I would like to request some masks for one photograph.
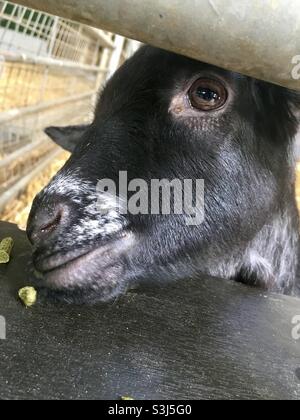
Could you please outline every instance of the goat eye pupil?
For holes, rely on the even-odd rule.
[[[228,93],[224,84],[220,81],[216,79],[200,78],[195,81],[192,85],[188,92],[188,97],[190,105],[195,109],[203,111],[212,111],[221,108],[226,102],[228,97]]]
[[[198,88],[196,94],[199,98],[205,101],[210,102],[216,101],[221,98],[219,96],[216,92],[215,92],[207,88]]]

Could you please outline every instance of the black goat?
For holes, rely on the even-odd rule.
[[[295,200],[295,165],[293,155],[293,143],[298,125],[296,113],[300,106],[300,95],[292,91],[158,49],[147,46],[142,48],[117,71],[101,94],[92,125],[66,128],[51,127],[46,131],[56,142],[72,152],[70,159],[44,190],[35,199],[28,225],[28,236],[35,246],[34,264],[41,277],[42,284],[67,301],[90,302],[110,299],[136,285],[150,280],[162,283],[202,274],[231,279],[288,294],[298,294],[297,278],[299,241],[298,215]],[[121,212],[109,191],[96,189],[99,180],[108,179],[118,184],[120,171],[127,176],[129,181],[139,179],[149,186],[153,180],[204,180],[204,206],[200,223],[187,223],[187,214],[174,211],[175,195],[172,188],[170,215],[144,212]],[[138,202],[149,197],[149,192],[140,187]],[[125,198],[119,189],[120,202],[125,203]],[[135,195],[132,190],[127,193],[131,199]],[[194,207],[197,207],[197,197],[193,197]],[[164,198],[160,196],[160,210]]]

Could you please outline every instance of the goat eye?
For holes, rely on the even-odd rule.
[[[204,111],[208,111],[215,110],[223,106],[227,100],[228,95],[226,89],[222,83],[216,80],[206,78],[202,78],[195,81],[189,90],[188,95],[191,106],[197,109]]]

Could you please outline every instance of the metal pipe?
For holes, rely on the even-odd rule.
[[[49,67],[55,68],[59,68],[68,70],[72,70],[73,74],[76,73],[83,72],[81,71],[96,73],[101,72],[98,66],[91,66],[79,63],[64,60],[49,58],[51,57],[42,57],[24,53],[0,51],[0,57],[4,59],[4,61],[14,63],[24,63],[38,65],[45,65]]]
[[[38,148],[44,144],[46,144],[45,139],[37,141],[35,141],[24,146],[0,160],[0,170],[2,170],[6,168],[15,161],[21,157],[25,156],[34,150],[38,149]]]
[[[90,97],[91,99],[96,92],[95,91],[91,91],[86,93],[62,98],[50,101],[40,104],[23,108],[17,108],[1,113],[0,114],[0,124],[3,124],[15,119],[23,117],[27,115],[33,114],[37,112],[46,110],[59,105],[63,105],[68,103],[77,101],[81,101]]]
[[[115,41],[115,48],[111,55],[109,62],[107,77],[108,78],[110,78],[113,74],[118,69],[121,58],[123,47],[125,42],[125,38],[121,36],[117,35]]]
[[[18,3],[90,25],[150,44],[228,69],[294,89],[300,89],[300,0],[225,0],[112,0],[11,0]]]

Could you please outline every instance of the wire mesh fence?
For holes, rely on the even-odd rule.
[[[104,31],[98,30],[54,16],[5,1],[0,1],[0,14],[1,18],[0,29],[0,43],[5,51],[18,52],[30,54],[36,57],[49,57],[85,64],[91,66],[98,66],[103,47],[114,48],[113,39],[114,35]]]
[[[63,125],[87,122],[91,116],[95,94],[99,87],[137,47],[137,43],[119,36],[5,1],[0,1],[0,207],[0,213],[25,185],[25,180],[31,179],[29,175],[46,162],[56,148],[44,134],[43,129],[49,125]]]
[[[35,105],[48,100],[53,100],[94,89],[96,81],[96,75],[76,74],[75,75],[70,72],[64,71],[54,67],[50,68],[46,65],[29,64],[29,63],[2,62],[0,70],[1,74],[0,83],[0,113],[10,109]]]

